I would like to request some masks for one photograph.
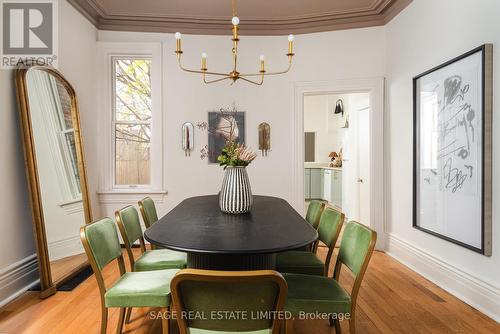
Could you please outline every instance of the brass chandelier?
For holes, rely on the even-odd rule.
[[[265,59],[264,55],[260,55],[260,69],[258,73],[240,73],[237,68],[238,54],[238,43],[240,39],[238,34],[240,21],[237,15],[236,8],[236,0],[232,0],[232,10],[233,16],[231,21],[232,25],[232,43],[233,41],[232,54],[233,63],[232,70],[228,73],[209,71],[207,65],[207,55],[204,51],[201,55],[201,66],[200,70],[187,69],[182,65],[181,58],[183,53],[181,45],[181,32],[175,32],[176,46],[176,51],[175,51],[180,69],[186,72],[192,73],[201,74],[204,83],[208,84],[230,79],[233,83],[240,79],[247,82],[257,85],[262,85],[265,76],[282,74],[286,73],[291,69],[292,63],[292,59],[294,55],[293,48],[294,35],[290,34],[288,37],[288,51],[286,55],[288,58],[288,65],[285,70],[274,72],[267,72],[265,66]],[[260,79],[254,80],[249,79],[249,77],[260,77]],[[207,80],[207,76],[211,76],[216,78]]]

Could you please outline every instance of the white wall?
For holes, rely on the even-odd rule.
[[[386,140],[387,178],[390,182],[387,186],[387,230],[391,234],[389,252],[442,286],[496,319],[500,321],[500,228],[498,228],[500,209],[500,175],[498,167],[493,169],[493,248],[491,257],[486,257],[412,228],[412,77],[439,64],[485,43],[494,43],[494,83],[494,120],[498,119],[498,113],[500,106],[500,49],[500,32],[498,21],[500,10],[500,2],[491,0],[476,1],[458,0],[417,0],[387,25],[387,55],[388,99],[386,115]],[[498,166],[500,149],[500,122],[493,123],[493,166]]]
[[[339,114],[334,114],[335,104],[338,99],[344,100],[344,115],[347,115],[349,107],[349,95],[326,95],[312,95],[304,97],[304,132],[315,132],[315,162],[330,162],[329,154],[333,151],[338,153],[342,146],[341,137],[341,127],[346,119]]]
[[[0,210],[2,214],[0,240],[1,249],[0,254],[0,306],[7,302],[35,282],[38,277],[36,267],[35,247],[32,229],[31,215],[20,131],[17,105],[15,95],[14,76],[12,70],[0,70],[0,90],[2,94],[0,101],[0,123],[2,127],[0,145],[0,155],[2,159],[2,168],[0,168],[0,182],[3,190],[0,194]],[[97,141],[88,130],[95,127],[94,112],[95,95],[93,78],[94,74],[96,35],[96,29],[73,8],[65,1],[59,1],[59,69],[74,86],[80,102],[82,126],[86,151],[91,194],[96,192],[97,177],[95,156]],[[98,215],[97,203],[94,196],[94,206]]]
[[[181,147],[180,128],[186,120],[195,123],[207,120],[207,112],[236,102],[239,110],[246,111],[247,144],[254,148],[258,148],[258,136],[257,127],[260,122],[268,122],[271,127],[271,150],[268,157],[258,157],[248,170],[254,193],[282,197],[292,202],[291,192],[293,157],[292,133],[293,111],[293,82],[330,80],[343,78],[383,76],[385,72],[385,27],[371,28],[296,36],[295,64],[289,74],[266,78],[264,85],[260,87],[241,82],[231,85],[227,82],[208,85],[202,84],[200,76],[181,72],[177,66],[175,55],[175,42],[172,34],[157,34],[117,32],[99,32],[99,41],[143,42],[155,41],[164,42],[163,112],[164,120],[164,183],[168,194],[159,205],[159,213],[164,214],[187,197],[204,194],[216,194],[222,182],[223,170],[215,165],[210,165],[199,159],[199,151],[207,142],[207,133],[195,130],[195,149],[191,157],[185,157]],[[231,63],[230,36],[202,36],[188,35],[183,37],[185,66],[199,68],[201,51],[208,52],[208,65],[210,69],[228,69]],[[258,57],[265,53],[269,70],[285,67],[287,42],[285,36],[273,37],[252,37],[242,36],[240,44],[240,66],[247,71],[258,70]],[[114,201],[102,205],[103,214],[111,216],[116,208],[131,203]],[[96,114],[109,111],[96,109]]]

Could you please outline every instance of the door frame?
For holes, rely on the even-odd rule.
[[[376,249],[383,250],[385,246],[385,227],[384,156],[384,121],[383,117],[384,109],[384,93],[385,79],[381,77],[369,78],[342,79],[329,81],[307,82],[297,82],[293,84],[293,101],[294,111],[291,129],[291,136],[293,145],[292,158],[293,179],[291,183],[290,196],[293,205],[298,212],[304,212],[304,144],[303,140],[304,124],[304,95],[310,95],[331,94],[370,93],[370,204],[370,218],[371,226],[378,234]]]

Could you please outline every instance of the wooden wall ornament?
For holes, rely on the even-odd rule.
[[[191,152],[194,148],[194,127],[192,123],[190,122],[185,122],[182,126],[182,148],[185,152],[185,156],[190,156]]]
[[[259,132],[259,148],[262,152],[262,156],[267,156],[269,151],[271,147],[270,138],[270,126],[268,123],[264,122],[260,124],[258,128]]]

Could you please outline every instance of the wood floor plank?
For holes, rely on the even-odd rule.
[[[494,321],[383,253],[375,252],[367,272],[358,297],[356,321],[359,334],[379,334],[402,333],[406,334],[451,333],[489,334],[500,333],[500,325]],[[44,300],[39,300],[37,292],[27,292],[0,310],[0,333],[17,334],[25,333],[42,334],[98,334],[100,327],[100,298],[95,278],[91,276],[71,292],[59,292],[53,296]],[[132,323],[124,325],[124,333],[152,334],[161,333],[160,319],[151,319],[150,314],[159,310],[147,308],[135,308],[132,315]],[[329,326],[328,321],[308,320],[296,320],[294,324],[294,333],[299,334],[332,334],[336,332]],[[112,284],[118,276],[118,269],[109,265],[104,272],[106,284]],[[118,309],[112,309],[109,316],[108,333],[115,333],[118,316]],[[348,272],[342,272],[341,283],[348,291],[352,288],[353,278]],[[340,323],[344,334],[349,332],[348,323],[344,321]],[[326,251],[324,247],[319,247],[319,256],[324,258]],[[176,326],[172,326],[172,333],[177,334]]]

